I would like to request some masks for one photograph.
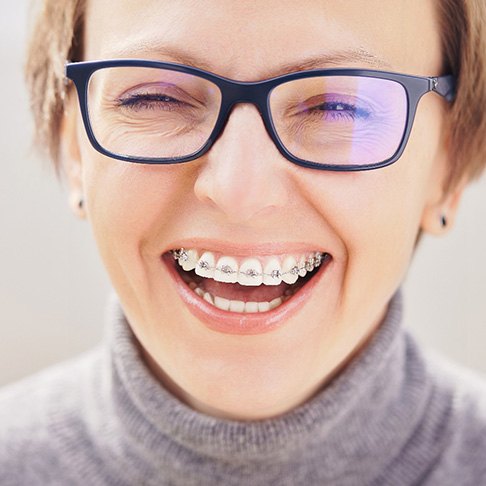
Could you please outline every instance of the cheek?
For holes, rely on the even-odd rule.
[[[414,193],[414,186],[410,182],[407,172],[394,166],[387,168],[368,172],[327,174],[320,178],[313,178],[306,183],[314,195],[315,206],[320,215],[332,228],[333,233],[337,235],[349,252],[362,251],[369,247],[382,246],[388,239],[394,239],[399,233],[407,233],[417,225],[418,217],[419,195]]]
[[[89,150],[83,158],[83,175],[89,219],[100,250],[106,262],[118,258],[128,259],[140,256],[144,251],[154,251],[158,243],[162,241],[162,234],[175,223],[187,180],[184,169],[173,166],[144,165],[112,160]],[[151,242],[153,249],[147,250],[146,245],[147,240]]]
[[[163,202],[164,196],[169,197],[167,191],[169,187],[159,183],[146,172],[145,167],[125,164],[123,162],[101,161],[95,160],[87,164],[86,177],[86,185],[88,189],[88,199],[90,210],[90,215],[93,226],[111,232],[129,235],[140,234],[155,216],[156,210],[161,206],[155,201]],[[160,192],[156,191],[156,187],[160,187]]]
[[[398,162],[390,167],[373,171],[350,173],[325,173],[309,176],[303,183],[308,189],[309,198],[312,198],[320,220],[338,240],[340,251],[336,259],[342,269],[343,295],[354,295],[359,302],[359,295],[363,295],[363,289],[372,282],[377,290],[381,287],[384,293],[396,288],[403,278],[408,267],[415,245],[422,213],[428,192],[428,183],[432,169],[431,157],[424,147],[414,143]]]

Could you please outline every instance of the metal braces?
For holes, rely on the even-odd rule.
[[[247,277],[254,278],[265,276],[275,279],[282,278],[283,275],[291,274],[292,275],[299,275],[300,271],[305,270],[309,272],[321,265],[324,260],[328,257],[328,253],[316,253],[314,257],[310,257],[305,263],[304,266],[300,267],[296,265],[286,272],[282,272],[279,270],[274,270],[269,274],[263,272],[260,273],[251,268],[244,272]],[[201,269],[208,270],[218,270],[227,275],[231,275],[239,272],[234,270],[228,265],[224,265],[221,267],[211,267],[207,261],[199,260],[197,264]],[[177,260],[181,263],[188,260],[189,257],[187,251],[183,248],[176,250],[171,250],[175,260]]]

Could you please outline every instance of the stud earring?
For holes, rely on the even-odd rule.
[[[447,226],[447,220],[445,215],[441,215],[441,224],[442,228],[448,227]]]
[[[78,202],[78,206],[79,210],[82,210],[84,207],[84,199],[82,198],[80,198]]]

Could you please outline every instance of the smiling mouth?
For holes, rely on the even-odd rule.
[[[225,311],[240,313],[260,313],[270,311],[280,306],[294,295],[310,281],[331,259],[330,254],[318,251],[307,252],[295,255],[241,258],[219,254],[206,250],[179,248],[169,251],[176,263],[175,268],[183,280],[193,292],[213,306]]]

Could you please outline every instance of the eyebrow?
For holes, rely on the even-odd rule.
[[[306,70],[332,66],[346,67],[346,64],[365,64],[370,67],[378,69],[391,69],[391,65],[383,59],[376,55],[369,52],[363,48],[345,50],[330,52],[322,55],[309,58],[294,63],[290,63],[280,66],[277,72],[280,74],[286,74],[290,72]]]
[[[368,51],[363,46],[358,48],[336,51],[326,52],[322,54],[283,64],[271,69],[266,69],[264,73],[265,79],[294,72],[315,69],[330,67],[346,67],[350,64],[364,64],[368,67],[378,69],[392,69],[392,65],[382,58]],[[161,44],[159,42],[142,41],[120,48],[115,51],[110,52],[110,56],[118,58],[123,57],[138,57],[144,55],[151,59],[155,56],[156,60],[163,60],[196,67],[213,73],[218,69],[215,65],[201,57],[197,57],[179,48]]]

